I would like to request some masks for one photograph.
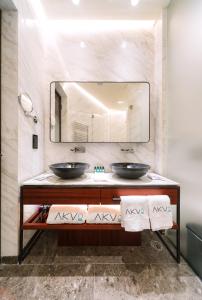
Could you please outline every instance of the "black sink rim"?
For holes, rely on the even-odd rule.
[[[90,166],[90,164],[81,162],[65,162],[63,163],[58,163],[52,164],[48,167],[52,170],[52,169],[65,170],[69,170],[69,171],[71,170],[83,168],[88,169]],[[69,168],[64,166],[66,165],[74,165],[76,166]]]
[[[111,168],[121,169],[133,171],[133,170],[135,171],[147,169],[149,170],[151,168],[150,165],[141,163],[136,163],[126,162],[123,162],[119,163],[113,163],[109,166],[111,166]],[[133,168],[134,167],[130,168],[127,168],[128,165],[132,166],[136,166]]]
[[[138,163],[129,163],[125,162],[123,163],[115,163],[111,164],[111,166],[112,172],[119,176],[119,177],[127,179],[137,179],[145,175],[147,175],[146,174],[150,168],[150,166],[146,164]],[[132,166],[128,168],[127,166]]]
[[[78,178],[84,174],[85,172],[90,166],[88,163],[74,162],[66,162],[64,163],[58,163],[50,165],[49,167],[55,175],[62,179],[73,179]],[[73,167],[68,168],[68,165],[72,165]]]

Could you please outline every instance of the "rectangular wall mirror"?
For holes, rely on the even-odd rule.
[[[90,142],[148,142],[150,137],[150,86],[148,82],[52,82],[50,86],[50,137],[51,141],[60,143],[67,142],[85,143]]]

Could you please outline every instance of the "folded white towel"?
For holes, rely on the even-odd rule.
[[[87,223],[96,224],[108,224],[106,223],[112,224],[116,224],[121,223],[120,206],[121,205],[89,205],[88,208]]]
[[[87,215],[87,205],[52,205],[49,210],[48,218],[47,219],[46,223],[51,224],[63,224],[67,223],[72,224],[80,224],[85,223]]]
[[[145,196],[121,196],[121,226],[125,228],[125,231],[137,232],[146,229],[150,229],[150,225],[148,211],[147,197]]]
[[[172,210],[169,196],[165,195],[155,195],[151,196],[148,196],[149,216],[150,217],[151,229],[154,231],[163,230],[172,228],[173,225]]]

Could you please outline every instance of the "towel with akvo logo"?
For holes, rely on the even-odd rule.
[[[51,224],[80,224],[85,223],[87,215],[87,205],[52,205],[49,210],[48,217],[46,223]]]
[[[133,195],[135,196],[121,196],[121,223],[122,227],[124,227],[125,231],[134,232],[142,231],[142,230],[146,229],[150,229],[149,214],[148,209],[147,196],[137,196]]]
[[[149,218],[150,218],[151,228],[153,231],[164,230],[172,228],[173,224],[172,208],[170,203],[170,199],[169,196],[165,195],[155,195],[151,196],[148,196]]]
[[[87,219],[87,223],[96,224],[117,224],[121,223],[120,205],[88,205],[88,212]]]

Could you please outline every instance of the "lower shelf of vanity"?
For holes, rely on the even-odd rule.
[[[121,231],[120,230],[124,231],[124,227],[123,229],[120,224],[90,224],[86,223],[80,224],[48,224],[46,223],[47,215],[43,217],[43,221],[41,212],[36,212],[26,221],[24,222],[23,227],[24,230],[117,230]],[[173,229],[177,230],[178,226],[174,221],[172,229]]]

